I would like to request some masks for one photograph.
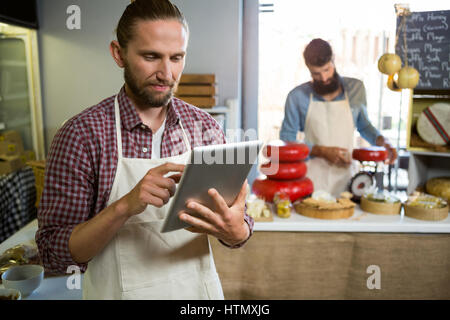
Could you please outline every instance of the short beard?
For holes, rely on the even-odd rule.
[[[167,94],[163,95],[154,94],[146,90],[145,84],[140,88],[136,79],[130,69],[128,65],[129,64],[125,64],[124,71],[124,76],[125,82],[136,100],[142,105],[144,105],[150,108],[156,108],[168,105],[173,96],[175,86],[164,82],[156,83],[163,85],[171,85],[171,88]],[[151,84],[156,84],[155,82]]]
[[[325,84],[321,81],[319,81],[313,80],[312,84],[314,92],[320,95],[324,95],[329,94],[335,92],[339,89],[340,85],[339,79],[336,70],[335,71],[332,78],[331,77],[331,81],[329,84]]]

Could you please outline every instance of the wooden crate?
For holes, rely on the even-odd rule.
[[[216,105],[217,105],[217,98],[215,97],[207,97],[189,96],[179,96],[179,98],[188,103],[200,108],[210,108]]]
[[[180,79],[180,84],[212,84],[216,83],[216,78],[215,74],[183,74]]]
[[[176,93],[180,96],[215,96],[217,92],[216,87],[215,85],[204,85],[198,84],[200,85],[179,85]]]
[[[407,126],[407,149],[411,151],[443,152],[450,152],[450,145],[440,146],[434,145],[426,142],[420,137],[417,131],[416,127],[417,121],[421,113],[428,107],[433,104],[441,102],[450,103],[450,93],[448,94],[426,94],[420,95],[416,94],[412,95],[410,101],[409,106],[409,110]]]
[[[31,161],[27,162],[27,166],[28,164],[33,170],[35,176],[36,198],[35,206],[38,207],[42,194],[44,186],[44,180],[45,164],[45,160],[40,160],[42,161]]]
[[[218,92],[216,82],[216,78],[214,74],[183,74],[180,80],[175,96],[186,102],[198,107],[203,108],[210,108],[218,104],[217,94]]]

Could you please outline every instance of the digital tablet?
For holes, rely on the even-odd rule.
[[[257,162],[259,153],[262,145],[261,141],[256,140],[254,141],[242,142],[196,147],[191,152],[190,158],[178,185],[170,205],[169,210],[162,227],[161,232],[167,232],[189,227],[190,225],[180,220],[178,214],[182,209],[190,214],[195,216],[194,212],[186,207],[188,201],[193,200],[215,211],[214,201],[208,194],[209,188],[215,188],[224,199],[229,206],[233,203],[239,192],[253,165]]]

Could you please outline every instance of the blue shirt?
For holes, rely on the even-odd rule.
[[[286,141],[296,141],[298,131],[304,131],[306,118],[310,102],[310,96],[312,93],[314,101],[325,101],[322,97],[314,92],[311,82],[307,82],[295,88],[288,94],[285,106],[285,114],[280,133],[280,139]],[[376,139],[381,133],[373,126],[368,118],[367,111],[366,95],[363,82],[357,79],[346,77],[338,77],[343,87],[343,92],[332,101],[344,100],[347,93],[355,127],[363,138],[367,140],[370,144],[375,145]],[[314,145],[312,142],[305,140],[311,151]]]

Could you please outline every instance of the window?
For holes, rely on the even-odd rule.
[[[386,85],[387,76],[380,73],[377,67],[378,59],[383,53],[394,52],[396,36],[396,15],[394,5],[397,1],[391,0],[369,1],[350,0],[342,1],[327,0],[317,1],[292,1],[280,0],[266,1],[261,0],[259,22],[259,70],[258,133],[261,140],[266,141],[278,139],[281,126],[284,116],[284,106],[287,95],[295,87],[310,80],[310,74],[304,63],[302,54],[305,47],[313,38],[320,38],[329,41],[334,50],[337,72],[342,76],[358,78],[364,82],[366,90],[368,115],[373,125],[395,145],[400,149],[406,147],[407,98],[403,93],[391,91]],[[411,11],[448,10],[450,6],[445,0],[411,0],[409,6]],[[354,145],[363,146],[368,144],[361,138],[356,137]],[[272,3],[271,10],[264,10]],[[301,140],[303,136],[299,134],[297,139]]]

